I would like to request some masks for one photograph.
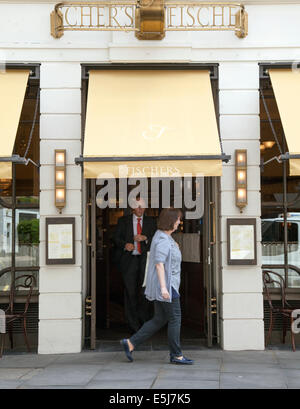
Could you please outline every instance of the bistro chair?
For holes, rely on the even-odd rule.
[[[288,303],[286,299],[285,288],[285,279],[279,274],[273,271],[269,270],[263,270],[263,276],[264,292],[266,296],[269,306],[270,310],[270,321],[269,328],[266,340],[266,347],[270,340],[272,332],[273,326],[273,320],[274,316],[279,315],[281,316],[283,325],[282,340],[285,345],[287,322],[288,320],[290,324],[291,338],[292,348],[294,352],[296,350],[295,345],[295,341],[294,334],[292,330],[292,326],[294,319],[292,314],[295,309]],[[273,305],[269,290],[271,288],[279,288],[280,292],[280,296],[281,306],[275,306]]]
[[[12,285],[9,296],[9,303],[8,307],[5,311],[5,317],[6,327],[8,331],[11,347],[13,350],[13,325],[15,321],[20,320],[22,321],[24,338],[25,340],[28,352],[30,352],[30,347],[27,334],[27,326],[26,328],[27,320],[27,314],[30,301],[33,290],[36,286],[36,278],[32,275],[22,275],[15,278],[14,285]],[[23,289],[28,290],[28,294],[26,300],[24,311],[19,313],[14,313],[14,308],[15,290]],[[2,356],[4,350],[5,332],[1,334],[1,340],[0,359]]]

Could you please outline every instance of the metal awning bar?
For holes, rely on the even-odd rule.
[[[27,162],[26,158],[22,157],[21,157],[18,155],[13,155],[9,157],[0,157],[0,162],[10,162],[18,164],[27,164]]]
[[[283,160],[296,159],[300,159],[300,154],[291,154],[287,152],[287,153],[280,155],[280,159]]]
[[[175,63],[177,64],[169,63],[129,63],[112,63],[90,64],[82,64],[82,79],[89,79],[89,74],[91,70],[105,70],[109,69],[114,70],[164,70],[205,70],[210,72],[210,76],[211,80],[218,79],[218,71],[219,63]]]
[[[80,157],[75,158],[75,162],[77,165],[86,162],[120,162],[143,161],[150,161],[183,160],[221,160],[227,163],[231,159],[231,155],[221,154],[223,155],[206,155],[184,156],[158,156],[144,157],[146,156],[140,157],[84,157],[81,154]]]

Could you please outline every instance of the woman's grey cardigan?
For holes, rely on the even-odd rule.
[[[151,245],[148,265],[146,283],[145,295],[148,300],[152,301],[154,300],[166,302],[172,302],[171,279],[171,275],[172,271],[171,266],[171,242],[172,238],[167,234],[160,230],[157,230],[153,237]],[[162,297],[160,285],[156,268],[156,264],[160,263],[164,263],[165,275],[166,287],[170,295],[170,299],[166,300]]]

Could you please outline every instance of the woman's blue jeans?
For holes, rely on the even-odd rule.
[[[152,336],[155,333],[165,325],[168,323],[168,339],[170,354],[177,357],[182,355],[180,343],[181,315],[180,297],[172,299],[172,303],[168,302],[154,301],[154,317],[148,321],[130,338],[130,342],[136,347]]]

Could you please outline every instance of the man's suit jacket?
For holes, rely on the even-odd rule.
[[[115,262],[119,267],[121,271],[126,267],[132,252],[126,251],[125,248],[126,243],[130,243],[134,244],[133,217],[133,214],[128,216],[124,216],[119,219],[113,238],[115,246],[114,259]],[[144,215],[142,225],[142,235],[145,235],[147,238],[147,242],[145,241],[141,242],[141,257],[146,264],[147,251],[151,250],[150,249],[152,237],[157,229],[157,225],[156,220],[152,217]]]

